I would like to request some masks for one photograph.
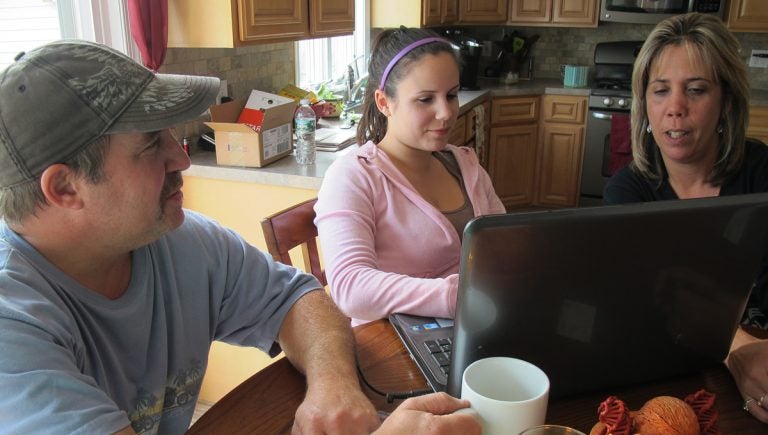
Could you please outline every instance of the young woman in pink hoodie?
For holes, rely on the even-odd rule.
[[[358,143],[362,145],[337,160],[327,172],[318,196],[316,220],[332,297],[355,325],[386,317],[393,312],[453,318],[457,297],[461,237],[465,225],[476,216],[506,212],[473,150],[448,144],[448,135],[458,116],[459,68],[451,43],[428,30],[400,28],[382,31],[373,44],[362,120],[358,127]]]

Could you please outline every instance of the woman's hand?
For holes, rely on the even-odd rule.
[[[764,423],[768,423],[768,340],[759,340],[750,336],[739,328],[726,363],[736,383],[738,388],[745,400],[745,407],[750,414]]]

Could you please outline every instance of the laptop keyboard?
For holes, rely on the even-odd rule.
[[[426,340],[424,343],[433,358],[440,368],[444,375],[448,375],[450,364],[452,343],[450,338],[442,338],[435,340]]]

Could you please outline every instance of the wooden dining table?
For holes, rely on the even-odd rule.
[[[716,395],[716,408],[719,414],[718,427],[722,435],[751,434],[768,434],[768,425],[763,424],[742,409],[743,400],[725,365],[717,365],[695,374],[643,384],[549,400],[546,421],[550,424],[566,425],[588,433],[597,420],[597,407],[609,396],[616,396],[625,402],[631,410],[638,410],[648,399],[664,395],[682,398],[703,388]],[[263,369],[239,385],[209,409],[189,430],[187,434],[290,434],[295,412],[303,399],[306,386],[305,378],[283,357]],[[380,320],[354,328],[359,366],[368,383],[378,390],[384,392],[407,391],[428,388],[425,379],[411,358],[388,320]],[[379,411],[391,412],[401,401],[387,403],[386,399],[364,385],[363,390]]]

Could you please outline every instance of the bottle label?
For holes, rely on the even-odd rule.
[[[312,119],[296,119],[296,128],[297,134],[315,133],[316,128],[316,121]]]

